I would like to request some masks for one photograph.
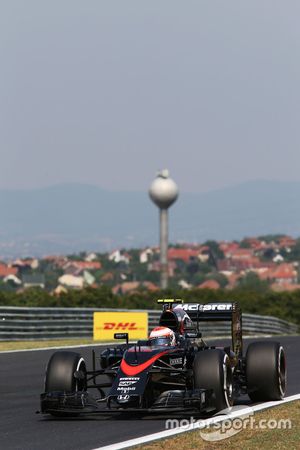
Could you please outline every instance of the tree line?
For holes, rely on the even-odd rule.
[[[161,307],[155,302],[159,298],[181,298],[186,302],[199,302],[199,303],[235,301],[239,303],[243,312],[264,315],[271,315],[300,325],[300,290],[292,292],[284,292],[278,293],[270,291],[262,292],[257,292],[249,290],[237,289],[229,291],[222,289],[216,291],[207,289],[177,290],[168,289],[168,290],[153,293],[145,290],[141,290],[129,295],[113,295],[109,287],[103,286],[97,289],[89,288],[82,290],[72,290],[59,296],[54,296],[42,290],[34,289],[36,290],[29,289],[21,294],[17,294],[13,292],[0,292],[0,306],[52,307],[85,307],[127,309],[160,309]]]

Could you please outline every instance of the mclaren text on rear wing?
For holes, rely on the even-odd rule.
[[[182,307],[193,321],[232,321],[233,312],[239,309],[235,303],[211,303],[207,304],[191,303],[186,303],[182,305]]]

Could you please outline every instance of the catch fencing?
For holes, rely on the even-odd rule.
[[[69,338],[93,338],[93,313],[97,311],[107,311],[116,312],[116,309],[100,308],[66,308],[0,307],[0,341],[68,339]],[[300,328],[295,324],[270,316],[264,316],[249,314],[242,314],[243,326],[243,335],[262,335],[297,334]],[[201,322],[201,330],[204,337],[225,336],[231,333],[230,323],[226,322]],[[147,310],[148,316],[148,329],[150,330],[159,323],[160,311]],[[130,310],[138,312],[142,310]],[[119,311],[129,311],[124,309]]]

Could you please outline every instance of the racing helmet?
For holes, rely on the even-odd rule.
[[[154,328],[151,332],[149,337],[150,345],[157,346],[173,346],[177,343],[176,342],[175,334],[170,328],[162,326],[159,326]]]

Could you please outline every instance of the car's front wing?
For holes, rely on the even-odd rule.
[[[152,406],[148,408],[142,407],[142,399],[137,396],[131,396],[128,402],[121,402],[112,397],[97,400],[86,391],[69,393],[65,392],[51,392],[41,394],[41,413],[62,416],[88,414],[105,414],[107,415],[128,412],[144,414],[161,413],[174,413],[195,414],[211,412],[214,408],[213,395],[213,390],[198,389],[194,391],[169,391],[163,394],[156,400]]]

